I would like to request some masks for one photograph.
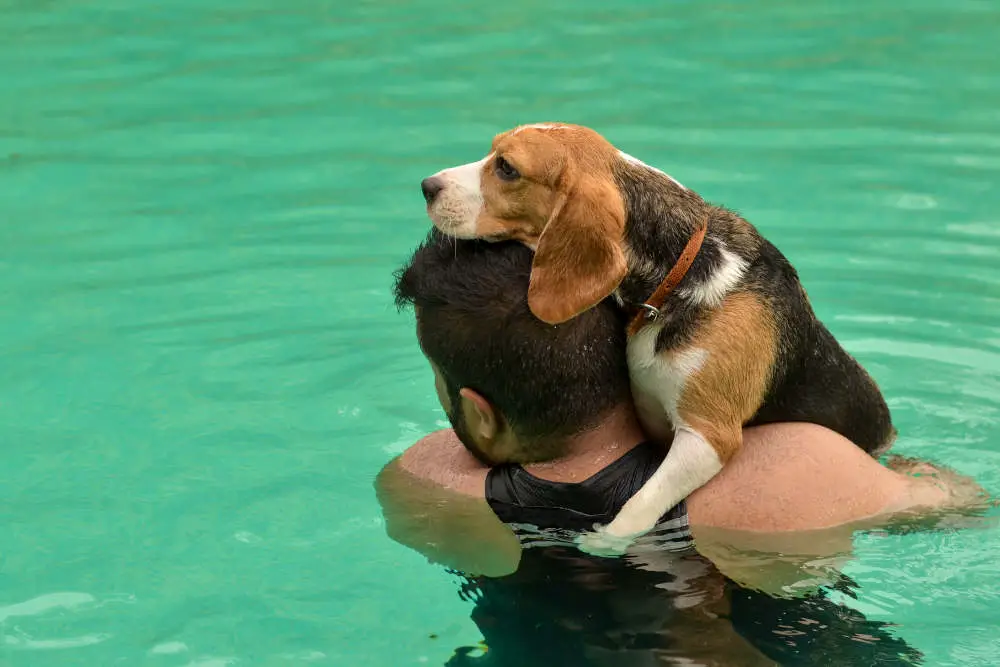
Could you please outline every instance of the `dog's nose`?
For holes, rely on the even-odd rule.
[[[443,180],[436,176],[432,176],[424,179],[421,183],[421,187],[423,195],[428,205],[432,203],[438,194],[443,190],[444,186]]]

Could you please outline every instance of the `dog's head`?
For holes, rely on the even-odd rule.
[[[624,238],[626,226],[626,203],[615,175],[640,162],[618,150],[595,131],[584,127],[564,124],[524,125],[496,136],[486,157],[476,162],[443,170],[421,182],[429,216],[440,231],[453,237],[519,241],[535,250],[528,296],[529,307],[538,318],[550,324],[564,322],[595,305],[617,289],[628,271]]]

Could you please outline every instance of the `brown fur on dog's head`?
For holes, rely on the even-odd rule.
[[[530,310],[542,320],[552,324],[563,322],[594,306],[616,289],[628,272],[623,243],[625,227],[625,205],[612,174],[615,164],[623,159],[621,153],[595,131],[582,127],[562,124],[525,126],[495,136],[490,153],[483,160],[440,172],[424,182],[429,214],[441,232],[462,238],[515,239],[536,250],[528,296]]]

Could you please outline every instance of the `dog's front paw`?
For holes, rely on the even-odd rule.
[[[608,531],[606,526],[595,524],[593,531],[583,533],[576,538],[576,543],[579,549],[585,553],[596,556],[607,557],[617,557],[625,554],[628,548],[633,542],[633,536],[619,536]]]

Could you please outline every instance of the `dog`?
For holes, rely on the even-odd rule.
[[[889,409],[875,381],[816,317],[795,269],[777,248],[736,212],[711,204],[672,177],[619,150],[596,131],[579,125],[549,123],[520,126],[496,136],[485,159],[437,172],[420,183],[430,219],[442,233],[458,238],[519,241],[535,251],[527,299],[532,314],[552,326],[564,322],[611,296],[631,312],[627,355],[633,396],[640,422],[651,437],[673,442],[661,466],[607,526],[596,526],[589,543],[594,549],[624,550],[635,538],[651,530],[664,513],[718,473],[742,445],[742,427],[775,422],[811,422],[835,430],[875,457],[888,450],[896,436]]]

